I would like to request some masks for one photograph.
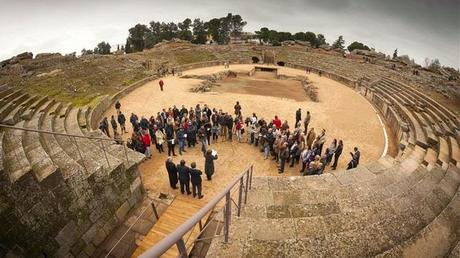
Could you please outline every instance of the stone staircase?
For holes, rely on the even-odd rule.
[[[459,257],[460,221],[460,165],[459,161],[460,125],[459,119],[453,113],[422,93],[392,79],[384,78],[363,89],[357,89],[379,109],[399,144],[398,154],[395,158],[386,156],[376,161],[349,171],[338,171],[318,176],[300,177],[258,177],[253,179],[253,187],[248,196],[248,203],[244,207],[240,217],[233,216],[230,228],[230,240],[228,244],[223,243],[222,237],[218,237],[212,242],[207,257],[401,257]]]
[[[14,255],[36,257],[45,254],[49,256],[64,257],[91,256],[99,244],[103,242],[115,227],[123,222],[128,211],[142,200],[144,191],[139,175],[137,165],[144,159],[143,155],[124,148],[113,141],[104,141],[85,138],[74,138],[69,136],[0,128],[0,220],[2,224],[0,232],[0,257]],[[106,137],[99,131],[94,131],[89,128],[89,107],[74,107],[68,103],[58,102],[47,97],[32,96],[21,91],[8,88],[0,88],[0,123],[35,130],[39,130],[90,137]]]

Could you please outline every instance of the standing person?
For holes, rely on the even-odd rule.
[[[101,121],[99,128],[102,131],[109,137],[110,137],[108,121],[107,117],[103,117],[105,118]]]
[[[121,110],[120,111],[121,107],[121,103],[117,100],[115,104],[115,107],[118,114]]]
[[[332,170],[336,170],[337,165],[338,161],[339,158],[342,153],[343,148],[343,144],[342,140],[339,140],[338,143],[337,147],[334,154],[334,161],[332,166]]]
[[[168,157],[165,163],[166,168],[168,173],[169,181],[170,185],[172,189],[177,189],[178,177],[178,171],[176,165],[172,162],[172,158],[170,157]]]
[[[186,191],[188,196],[191,194],[190,187],[190,169],[186,166],[185,165],[185,160],[181,160],[179,165],[177,167],[178,174],[179,176],[180,190],[183,195]]]
[[[185,146],[186,134],[184,129],[183,126],[179,126],[181,127],[177,130],[176,134],[179,146],[179,154],[182,155],[182,152],[186,152],[185,150]]]
[[[163,88],[164,84],[163,80],[160,79],[159,84],[161,91],[163,91]]]
[[[242,135],[243,124],[241,120],[242,119],[237,118],[236,125],[235,124],[236,134],[237,138],[239,143],[241,143]]]
[[[119,113],[118,111],[118,116],[117,118],[118,122],[120,125],[121,133],[124,134],[122,133],[127,133],[125,126],[126,119],[123,113],[120,111]]]
[[[203,198],[202,191],[202,178],[201,180],[202,171],[196,169],[196,163],[194,162],[191,163],[190,175],[191,179],[193,196],[195,199],[196,195],[198,199],[199,199]]]
[[[150,136],[148,132],[144,132],[142,136],[142,142],[144,146],[145,152],[146,153],[144,153],[147,158],[151,159],[151,153],[150,148],[151,144],[151,140]]]
[[[319,146],[318,155],[320,155],[320,157],[323,149],[324,144],[326,141],[325,129],[323,128],[319,136],[318,135],[319,141]]]
[[[301,108],[299,108],[296,112],[295,117],[296,115],[296,121],[294,126],[296,127],[298,126],[300,121],[301,121]]]
[[[207,150],[204,156],[205,156],[205,173],[207,177],[207,180],[211,180],[213,175],[215,171],[214,164],[214,160],[218,159],[217,152],[216,155],[213,155],[212,150],[208,149],[210,150]]]
[[[234,107],[234,114],[237,116],[241,115],[241,109],[242,109],[240,104],[239,101],[237,101]]]
[[[284,170],[286,161],[289,157],[289,151],[288,144],[286,141],[281,148],[279,153],[280,165],[278,172],[279,174],[284,173]]]
[[[114,117],[114,115],[112,115],[111,118],[111,124],[114,134],[117,133],[117,128],[118,126],[116,121]]]
[[[211,130],[212,132],[212,138],[215,144],[216,143],[218,142],[219,129],[219,127],[218,123],[214,123],[212,126]]]
[[[327,152],[325,153],[326,155],[326,162],[324,163],[324,167],[325,166],[329,165],[332,160],[334,154],[337,148],[337,141],[335,138],[330,145]]]
[[[198,140],[200,141],[201,145],[201,150],[203,153],[204,155],[206,152],[206,135],[206,131],[204,127],[205,126],[201,126],[201,127],[198,131]]]
[[[168,156],[176,156],[175,151],[175,145],[174,130],[172,125],[170,124],[168,124],[165,126],[166,138],[168,146]]]
[[[159,153],[164,152],[163,145],[163,144],[165,140],[165,134],[164,134],[162,129],[156,129],[156,125],[155,127],[156,131],[155,132],[156,143],[156,147],[159,152]]]
[[[130,117],[130,121],[132,125],[133,129],[134,132],[135,130],[135,132],[139,129],[138,120],[138,116],[133,113],[132,113]]]
[[[297,165],[300,159],[300,150],[299,145],[297,140],[295,140],[289,151],[290,153],[290,167],[293,167],[295,162]]]
[[[314,128],[311,128],[307,135],[307,138],[306,143],[307,147],[312,148],[312,145],[316,138],[316,134],[314,130]]]
[[[308,128],[311,118],[310,112],[308,111],[307,110],[306,116],[304,120],[304,133],[307,134],[308,130]]]
[[[347,170],[354,168],[356,168],[359,164],[360,156],[360,152],[357,147],[354,147],[354,152],[350,152],[350,154],[352,158],[352,160],[348,163]]]
[[[274,125],[275,125],[276,129],[280,129],[282,124],[282,122],[278,117],[276,114],[272,122]]]

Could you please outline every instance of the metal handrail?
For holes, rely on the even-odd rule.
[[[138,257],[144,258],[159,257],[170,249],[173,245],[177,245],[180,254],[179,257],[186,257],[188,256],[183,237],[191,230],[210,212],[216,207],[219,202],[225,198],[226,202],[224,208],[224,220],[225,226],[224,228],[225,242],[228,242],[229,227],[231,212],[231,206],[230,193],[234,186],[240,183],[240,190],[239,201],[242,201],[246,202],[246,198],[242,200],[242,191],[245,191],[246,196],[248,192],[248,188],[247,186],[252,184],[253,164],[246,168],[243,173],[232,181],[224,190],[219,193],[209,202],[190,218],[176,229],[176,230],[165,237],[154,246],[150,248]],[[246,177],[246,188],[241,185],[244,180],[245,175]],[[238,207],[238,216],[239,214],[240,207]]]
[[[2,124],[0,124],[0,128],[4,128],[16,130],[20,130],[24,131],[40,133],[56,135],[63,136],[67,136],[78,138],[83,138],[97,140],[111,141],[115,141],[114,139],[108,138],[99,137],[89,136],[77,135],[65,133],[61,133],[50,131],[35,129],[26,128],[13,126]],[[120,139],[121,142],[124,143],[124,139]]]

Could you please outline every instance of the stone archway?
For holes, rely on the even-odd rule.
[[[252,56],[252,63],[256,64],[260,62],[260,59],[258,57],[254,56],[253,58]]]
[[[279,66],[285,66],[285,62],[283,61],[278,61],[277,64]]]

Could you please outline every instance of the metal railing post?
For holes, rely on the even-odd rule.
[[[183,258],[187,258],[188,256],[185,243],[182,237],[181,239],[176,242],[176,246],[177,246],[179,252],[179,256],[177,257]]]
[[[110,168],[110,164],[109,161],[104,145],[102,140],[100,140],[100,141],[102,148],[107,164],[108,168]]]
[[[252,182],[253,170],[253,166],[252,164],[250,168],[250,172],[249,175],[250,173],[249,180],[249,188],[250,190],[252,186]]]
[[[227,243],[228,243],[229,235],[229,230],[231,215],[231,199],[230,192],[229,190],[226,194],[226,200],[224,214],[224,234],[225,234],[224,238],[224,242]]]
[[[158,211],[157,213],[156,207],[153,200],[152,200],[151,204],[153,211],[154,214],[156,219],[158,220],[159,218]]]
[[[240,178],[239,193],[238,201],[237,214],[238,218],[240,215],[241,210],[241,206],[243,190],[243,183],[244,185],[243,177]]]
[[[89,173],[84,160],[81,153],[80,149],[78,145],[75,137],[71,137],[69,136],[71,142],[72,142],[72,138],[77,149],[77,151],[82,162],[81,162],[83,167],[84,167],[86,174],[90,174]]]
[[[244,201],[245,205],[247,202],[248,189],[249,185],[249,170],[247,170],[245,174],[246,176],[245,194]]]

